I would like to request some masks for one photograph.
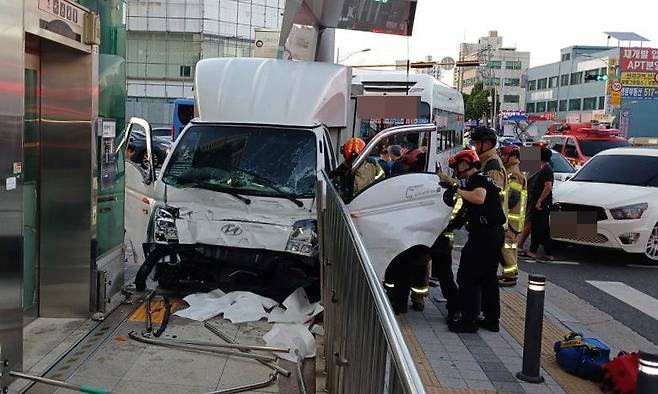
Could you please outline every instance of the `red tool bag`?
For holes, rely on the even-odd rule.
[[[603,391],[610,390],[617,394],[634,394],[636,390],[639,361],[639,353],[634,353],[620,352],[616,358],[603,366],[605,376],[602,389]]]

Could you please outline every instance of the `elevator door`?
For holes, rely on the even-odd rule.
[[[25,91],[24,102],[25,106],[23,148],[23,263],[23,287],[22,300],[24,315],[28,322],[38,316],[38,295],[39,227],[39,168],[40,132],[40,62],[39,55],[34,53],[26,53],[25,60]]]

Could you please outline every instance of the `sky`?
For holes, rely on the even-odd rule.
[[[631,0],[623,1],[601,0],[594,2],[579,0],[553,0],[540,2],[513,0],[467,0],[455,1],[433,0],[418,0],[413,34],[410,38],[398,36],[339,30],[336,34],[336,46],[342,57],[369,47],[371,51],[350,56],[344,63],[349,65],[368,64],[391,64],[397,59],[407,59],[407,52],[412,61],[423,60],[424,56],[431,55],[437,61],[447,56],[457,59],[460,42],[477,42],[478,38],[487,35],[489,30],[497,30],[505,47],[515,47],[519,50],[531,52],[530,57],[531,67],[558,61],[561,48],[573,45],[606,45],[607,37],[603,31],[627,31],[634,32],[653,41],[642,44],[647,47],[658,47],[658,24],[655,19],[658,6],[653,0]],[[444,72],[443,81],[452,85],[452,72]],[[617,40],[611,40],[610,45],[617,45]]]

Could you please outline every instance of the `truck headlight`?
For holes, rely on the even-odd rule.
[[[295,222],[286,247],[286,251],[289,252],[306,256],[313,256],[317,253],[318,247],[318,240],[316,228],[316,220],[303,220]]]
[[[175,215],[164,207],[156,208],[154,219],[154,240],[159,243],[178,243],[178,235],[175,220]]]
[[[645,203],[641,203],[615,208],[610,210],[612,217],[616,220],[622,220],[639,219],[647,209],[649,204]]]

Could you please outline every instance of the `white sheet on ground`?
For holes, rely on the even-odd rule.
[[[263,338],[268,346],[284,347],[291,350],[287,353],[276,353],[277,356],[292,362],[297,362],[298,360],[296,353],[297,350],[302,358],[314,357],[316,352],[316,347],[315,340],[307,325],[303,324],[284,324],[276,323],[273,327]]]
[[[219,315],[224,314],[226,318],[234,323],[239,323],[259,320],[268,316],[266,309],[270,309],[279,304],[276,301],[250,292],[238,291],[226,294],[218,289],[208,293],[198,293],[187,296],[183,299],[191,306],[183,310],[177,311],[174,315],[198,321],[203,321]]]

